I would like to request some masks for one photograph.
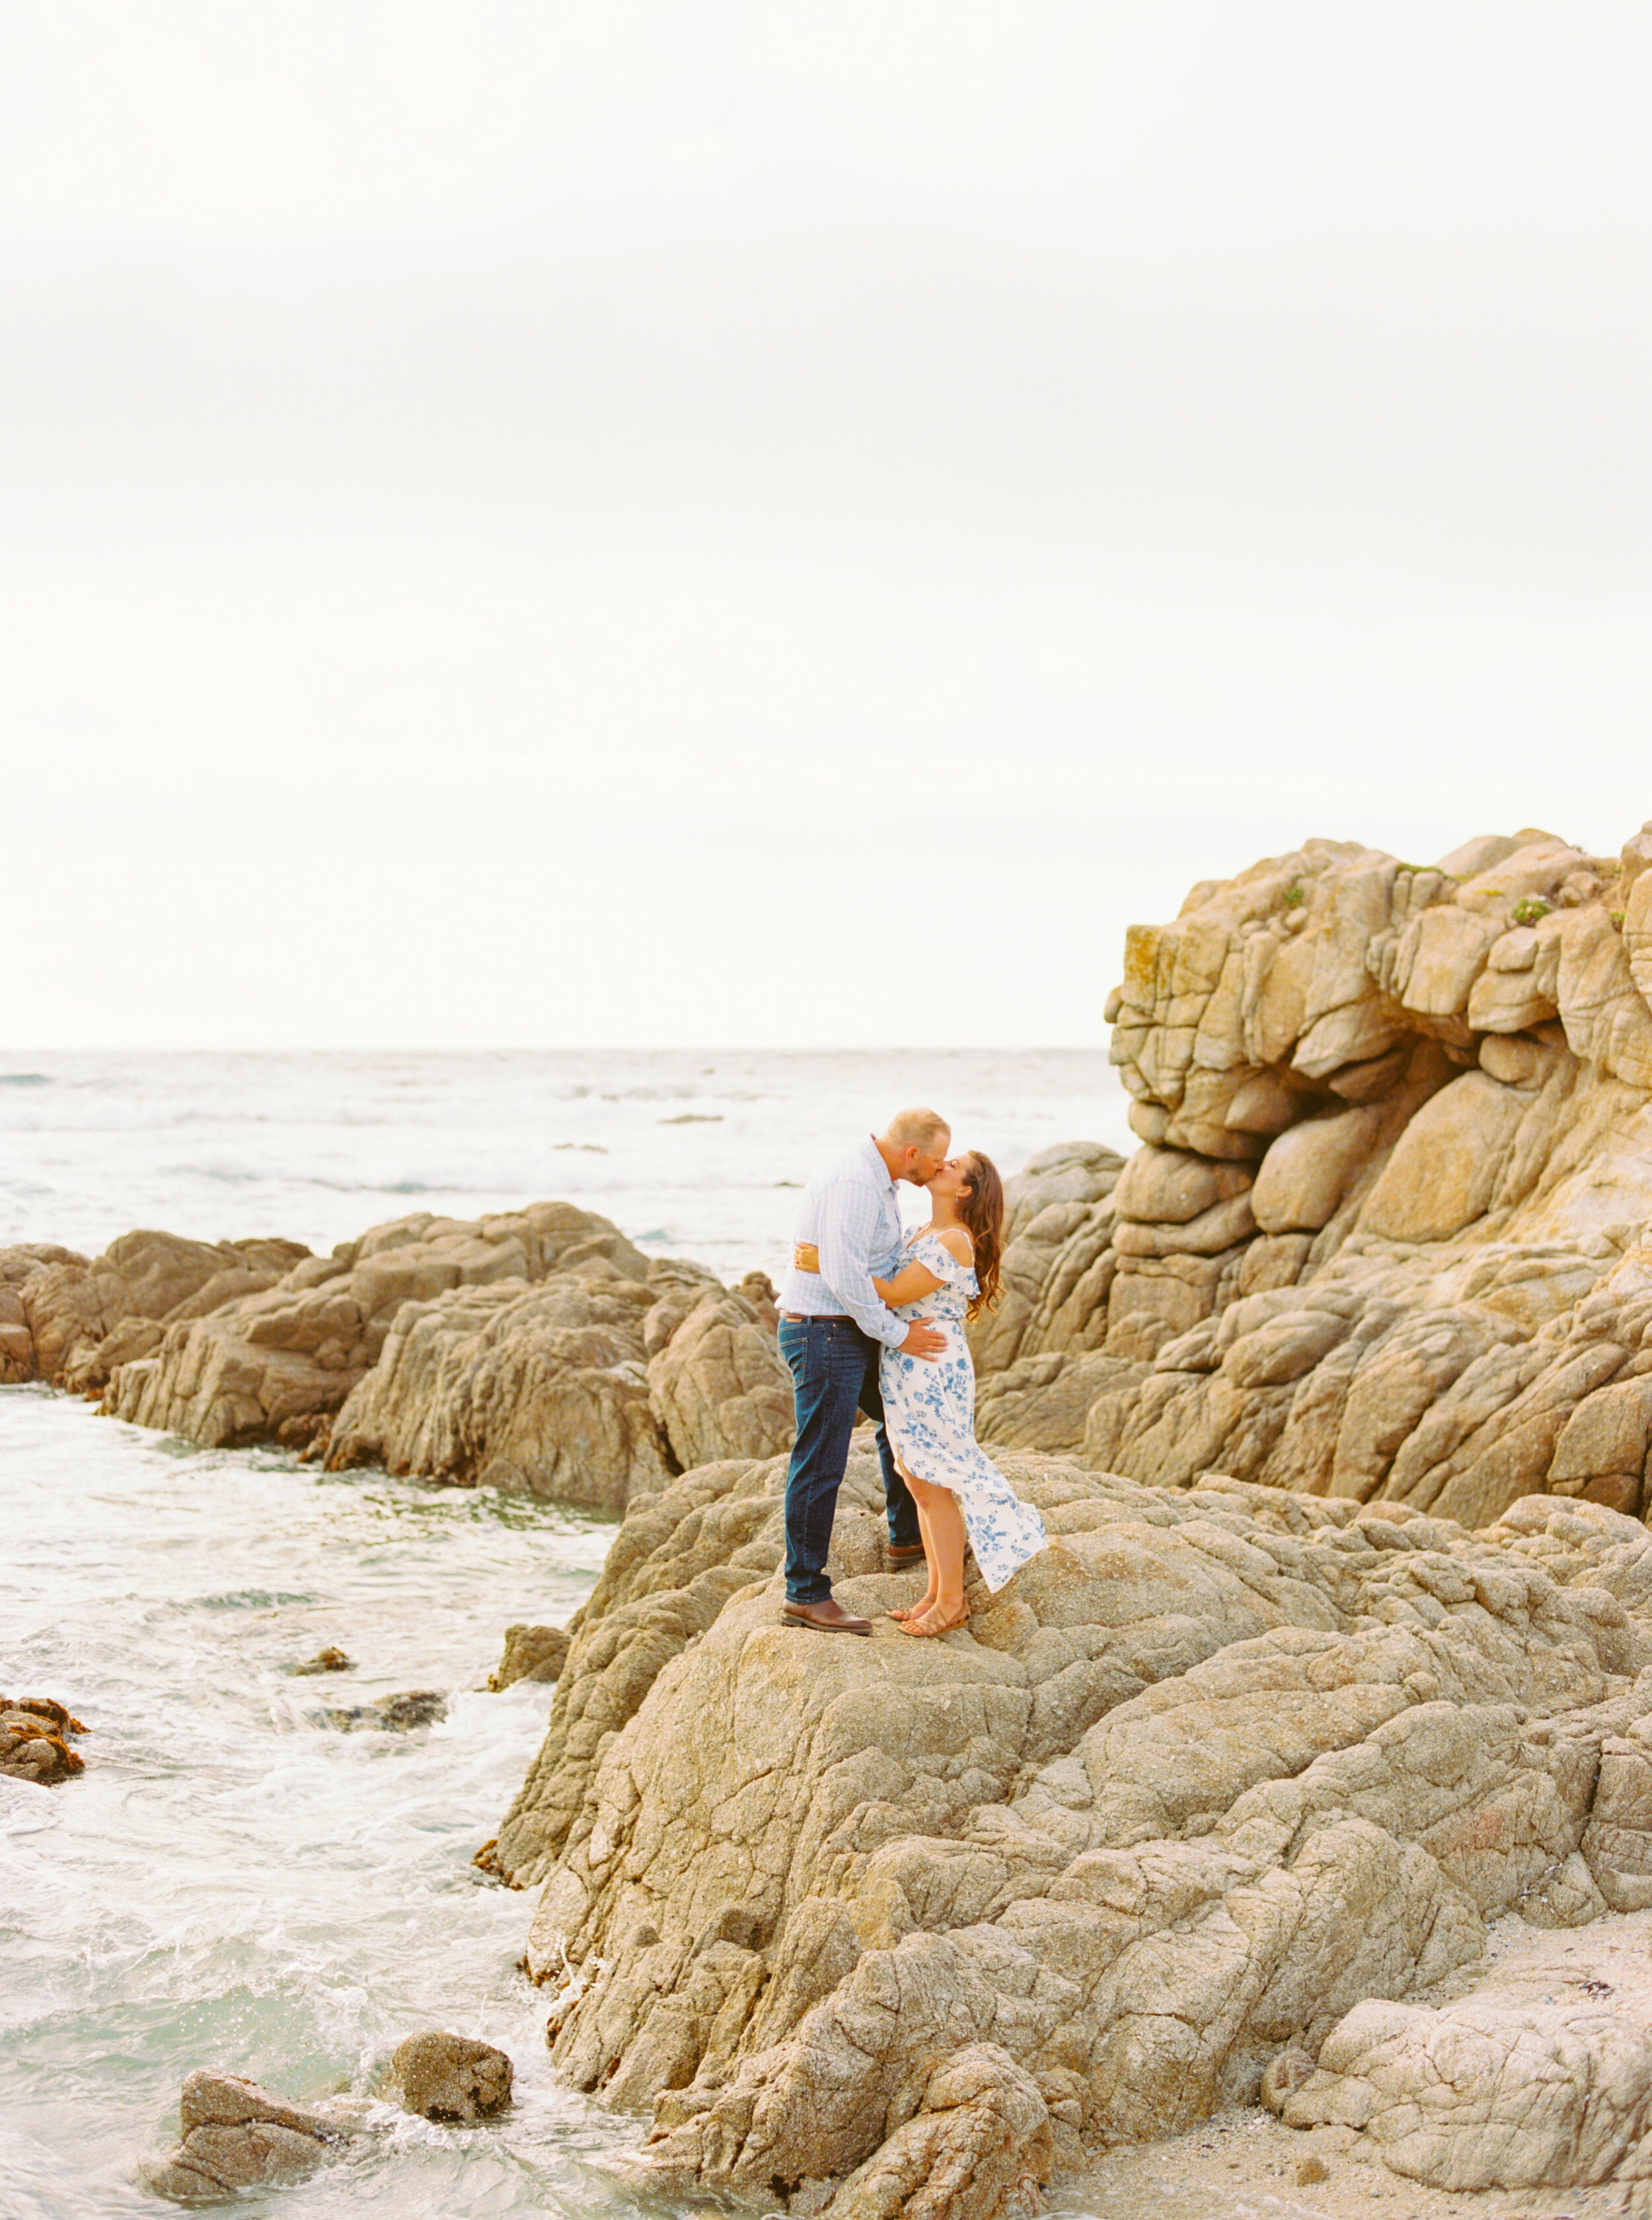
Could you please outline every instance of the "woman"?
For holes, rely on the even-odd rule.
[[[963,1585],[966,1532],[986,1585],[994,1593],[1047,1542],[1040,1514],[1020,1500],[977,1444],[974,1432],[975,1372],[963,1325],[994,1300],[1002,1253],[1003,1186],[992,1161],[977,1151],[948,1159],[927,1185],[933,1209],[931,1222],[907,1238],[907,1261],[891,1281],[873,1280],[878,1294],[899,1315],[927,1317],[946,1334],[947,1347],[936,1360],[920,1360],[885,1348],[879,1368],[888,1432],[899,1468],[916,1502],[930,1574],[926,1594],[918,1606],[888,1613],[905,1633],[921,1637],[938,1637],[968,1622]],[[802,1270],[818,1269],[818,1255],[807,1243],[795,1250],[794,1261]]]

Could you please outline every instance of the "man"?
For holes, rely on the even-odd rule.
[[[781,1292],[779,1344],[794,1378],[797,1433],[785,1485],[786,1618],[815,1631],[870,1635],[870,1622],[846,1612],[833,1597],[825,1567],[857,1409],[874,1419],[884,1481],[891,1565],[910,1565],[924,1555],[914,1504],[896,1468],[883,1424],[878,1359],[884,1344],[932,1362],[945,1345],[945,1337],[926,1319],[906,1323],[888,1308],[872,1286],[873,1272],[887,1278],[898,1268],[903,1239],[895,1182],[925,1186],[945,1162],[951,1129],[932,1110],[901,1111],[882,1138],[867,1137],[809,1181],[796,1222],[795,1238],[814,1244],[820,1257],[818,1273],[789,1269]]]

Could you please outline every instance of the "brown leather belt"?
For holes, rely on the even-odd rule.
[[[814,1314],[802,1314],[782,1311],[777,1314],[783,1322],[807,1325],[820,1323],[853,1323],[847,1313]]]

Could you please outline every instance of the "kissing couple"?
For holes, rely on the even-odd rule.
[[[966,1537],[988,1588],[994,1593],[1047,1542],[1040,1514],[1019,1499],[974,1437],[975,1373],[963,1325],[995,1300],[1003,1245],[1004,1190],[996,1168],[979,1150],[951,1157],[950,1126],[931,1109],[901,1110],[882,1136],[867,1136],[807,1182],[780,1300],[779,1347],[794,1378],[796,1433],[785,1489],[785,1618],[816,1631],[870,1635],[872,1624],[837,1603],[825,1568],[857,1411],[874,1419],[884,1482],[891,1566],[928,1565],[928,1587],[918,1605],[888,1613],[904,1635],[932,1638],[967,1624],[963,1566]],[[910,1237],[902,1234],[896,1182],[926,1189],[932,1216]]]

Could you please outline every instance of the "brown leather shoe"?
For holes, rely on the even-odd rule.
[[[902,1568],[925,1562],[926,1553],[922,1542],[914,1545],[886,1544],[886,1560],[891,1567]]]
[[[848,1614],[832,1596],[814,1604],[786,1602],[782,1615],[796,1623],[820,1631],[870,1636],[872,1630],[870,1620]]]

